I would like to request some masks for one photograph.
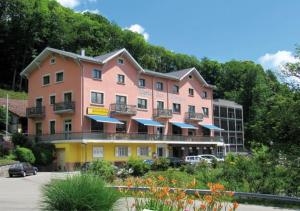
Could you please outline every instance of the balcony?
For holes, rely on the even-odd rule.
[[[172,110],[170,109],[154,109],[153,114],[154,118],[172,118]]]
[[[65,102],[55,103],[53,107],[53,111],[57,114],[73,113],[74,113],[75,109],[75,102],[71,101],[73,102]]]
[[[37,107],[31,107],[26,109],[26,116],[29,118],[43,118],[45,115],[45,106],[41,106]]]
[[[37,137],[41,141],[49,142],[53,141],[80,140],[95,140],[100,142],[111,141],[113,140],[122,142],[127,141],[134,141],[134,142],[138,141],[148,143],[154,142],[158,143],[183,144],[183,142],[189,143],[193,142],[196,144],[201,144],[201,142],[205,142],[205,144],[212,142],[212,144],[218,143],[223,141],[222,137],[215,137],[207,136],[209,137],[201,136],[191,136],[169,135],[146,134],[138,133],[114,133],[92,132],[84,132],[82,133],[61,133],[49,135],[44,135]],[[36,136],[30,136],[30,138],[34,138]]]
[[[135,105],[119,104],[111,104],[110,106],[110,110],[111,114],[115,114],[130,115],[136,115],[136,107]]]
[[[188,112],[186,112],[185,115],[185,119],[191,121],[202,121],[204,116],[202,113]]]

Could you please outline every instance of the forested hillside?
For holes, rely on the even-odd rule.
[[[143,67],[149,69],[161,72],[166,72],[191,67],[196,67],[208,82],[217,86],[215,97],[224,98],[234,100],[244,106],[244,111],[246,138],[248,146],[250,142],[256,142],[268,144],[273,143],[279,149],[291,150],[291,145],[299,146],[300,141],[300,95],[298,91],[289,89],[286,85],[280,84],[274,75],[269,71],[265,72],[261,66],[250,61],[231,61],[223,64],[206,58],[201,60],[196,57],[172,52],[162,47],[151,45],[144,40],[143,36],[121,28],[108,20],[103,16],[89,13],[81,14],[63,7],[53,0],[0,0],[0,63],[1,69],[0,86],[7,89],[20,90],[26,90],[26,81],[20,78],[19,74],[26,65],[47,46],[79,53],[83,47],[87,55],[94,56],[121,48],[126,48]]]

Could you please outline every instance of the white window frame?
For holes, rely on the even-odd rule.
[[[49,63],[51,64],[49,65],[53,65],[56,64],[56,57],[52,56],[50,59]],[[51,61],[55,60],[54,61],[54,62]]]
[[[92,154],[93,158],[104,158],[104,148],[105,147],[101,146],[94,145],[92,149]]]
[[[117,74],[117,84],[121,84],[121,85],[125,84],[126,79],[125,74]],[[124,78],[123,82],[119,82],[119,76],[123,76],[124,77],[123,80]]]
[[[64,82],[65,77],[64,72],[65,71],[59,71],[55,72],[55,83],[60,83]],[[60,74],[58,73],[63,73],[63,80],[61,81],[57,81],[57,74]]]
[[[156,81],[155,86],[157,87],[155,87],[157,91],[163,91],[164,89],[164,83],[161,81]],[[161,89],[158,89],[158,84],[161,84]]]
[[[123,58],[119,57],[117,60],[117,64],[124,65],[125,62]],[[121,61],[123,62],[120,62]]]
[[[204,117],[209,117],[209,108],[205,107],[202,107],[202,109]],[[203,111],[206,110],[207,108],[207,114]]]
[[[147,87],[146,86],[146,79],[144,78],[139,78],[138,81],[138,87],[143,88]],[[141,86],[140,84],[140,80],[144,80],[144,86]]]
[[[128,146],[116,146],[115,149],[115,157],[125,157],[123,158],[131,156],[131,148]],[[121,151],[119,149],[121,148],[127,148],[127,156],[126,154],[122,154],[118,153]]]
[[[152,151],[150,146],[138,146],[137,149],[137,156],[144,157],[150,157],[151,155],[151,151]],[[142,150],[145,150],[146,148],[146,154],[145,152],[144,154],[145,151]]]
[[[49,131],[49,134],[51,134],[51,122],[55,122],[55,128],[54,126],[55,133],[53,134],[56,134],[56,125],[57,127],[56,123],[56,119],[50,119],[49,122],[49,129],[48,127]]]
[[[180,114],[182,109],[181,104],[179,103],[174,103],[176,102],[172,103],[172,112],[176,114]],[[179,111],[174,111],[174,104],[176,104],[180,105],[179,108],[180,106],[180,111],[178,112]]]
[[[38,99],[42,99],[42,107],[44,104],[44,100],[43,96],[39,96],[37,97],[36,97],[34,102],[35,108],[37,105],[36,104],[36,100]]]
[[[192,96],[193,98],[194,94],[194,89],[193,88],[189,88],[188,91],[189,96]],[[192,94],[190,92],[191,90]]]
[[[95,90],[91,90],[90,93],[90,103],[96,105],[104,105],[105,99],[105,93],[101,91]],[[96,103],[92,102],[92,92],[101,93],[103,96],[103,100],[102,98],[103,103],[102,104],[100,103]]]
[[[157,100],[156,103],[156,108],[159,109],[158,106],[158,102],[162,102],[163,104],[163,109],[165,109],[165,102],[162,100]]]
[[[102,80],[102,70],[95,68],[93,68],[92,73],[92,78],[95,80]],[[94,75],[94,71],[96,71],[100,72],[101,77],[99,78],[95,78]]]
[[[50,73],[43,75],[42,78],[42,86],[47,86],[51,84],[51,77]],[[48,84],[44,84],[44,77],[48,77],[47,76],[49,77],[49,83]]]
[[[178,86],[180,85],[174,84],[173,83],[172,89],[172,93],[175,94],[179,94],[180,87]],[[175,86],[178,87],[178,92],[175,92],[174,88]]]
[[[62,94],[62,102],[64,102],[64,98],[65,94],[70,93],[71,93],[71,101],[75,100],[74,99],[74,95],[73,90],[69,90],[71,91],[64,91]]]
[[[137,99],[137,107],[138,109],[147,110],[148,108],[148,98],[138,97]],[[139,105],[138,101],[140,100],[138,99],[146,100],[146,108],[140,108],[138,105]]]
[[[43,133],[43,122],[41,121],[35,121],[34,124],[34,128],[35,126],[34,131],[35,131],[35,135],[37,135],[36,132],[37,131],[36,128],[36,124],[39,123],[41,124],[41,136]]]

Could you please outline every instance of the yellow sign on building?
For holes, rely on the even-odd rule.
[[[88,107],[87,110],[87,114],[91,115],[95,115],[108,116],[109,112],[109,109],[100,107]]]

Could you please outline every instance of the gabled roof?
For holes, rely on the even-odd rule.
[[[57,54],[71,58],[77,60],[90,62],[100,64],[104,64],[110,60],[116,57],[116,56],[123,55],[127,56],[139,70],[144,71],[143,69],[125,48],[111,52],[107,54],[102,55],[95,57],[83,56],[79,54],[74,53],[56,49],[48,47],[46,47],[19,75],[24,76],[26,77],[42,63],[42,61],[52,54]]]
[[[26,117],[26,114],[27,100],[21,100],[13,99],[9,99],[8,102],[8,110],[13,113],[20,117]],[[0,106],[6,106],[6,98],[0,98]]]

